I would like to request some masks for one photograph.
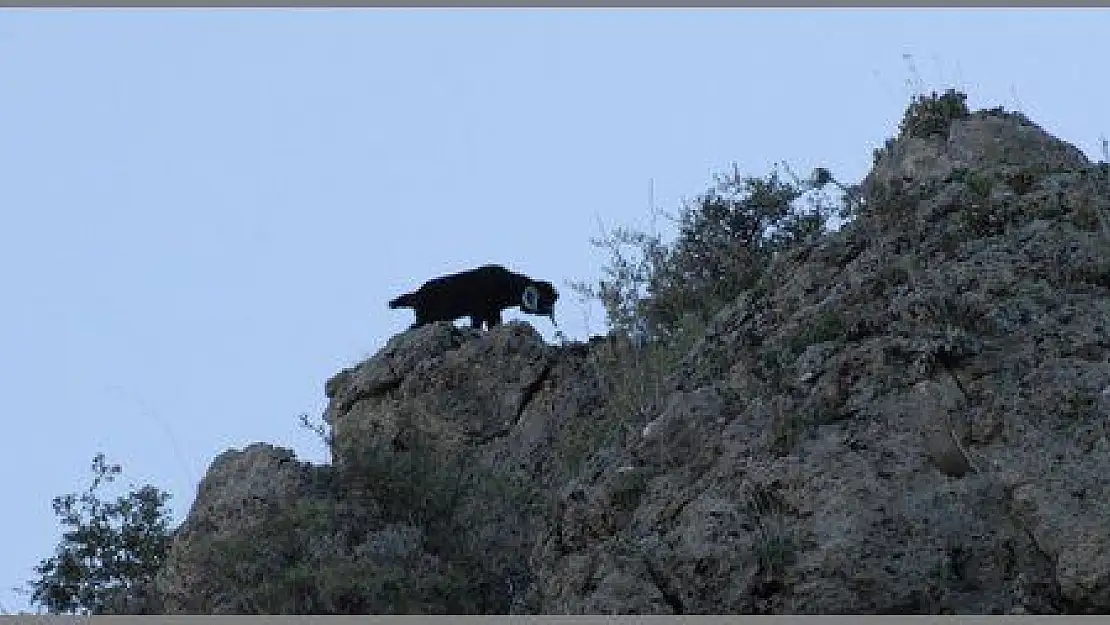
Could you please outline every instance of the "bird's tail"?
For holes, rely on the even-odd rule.
[[[414,293],[408,293],[397,297],[388,303],[389,308],[394,309],[399,308],[410,307],[408,308],[414,307]]]

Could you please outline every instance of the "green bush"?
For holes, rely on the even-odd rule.
[[[120,466],[107,464],[103,454],[97,454],[92,463],[93,479],[90,487],[83,494],[68,494],[54,498],[52,507],[66,529],[54,556],[43,560],[35,569],[38,579],[28,582],[32,601],[57,614],[150,614],[159,612],[159,604],[153,588],[154,577],[166,556],[171,539],[170,514],[165,504],[171,496],[148,484],[112,501],[103,501],[98,491],[102,485],[114,481],[121,471]]]
[[[799,354],[811,345],[819,343],[841,339],[847,334],[848,325],[844,318],[836,311],[824,311],[802,327],[798,333],[789,340],[789,345],[793,354]]]
[[[324,492],[316,499],[300,500],[287,507],[274,507],[263,522],[242,533],[229,536],[207,536],[190,550],[195,565],[204,570],[205,589],[192,591],[203,603],[187,606],[190,612],[210,612],[216,600],[220,610],[238,614],[430,614],[482,612],[485,604],[471,560],[454,557],[431,558],[429,554],[428,532],[411,525],[384,522],[376,515],[373,501],[344,501],[339,495]]]
[[[747,291],[758,301],[765,292],[767,272],[775,255],[807,243],[828,230],[831,218],[849,219],[858,210],[856,192],[837,183],[827,169],[818,168],[809,180],[783,176],[776,170],[761,178],[743,175],[734,168],[670,219],[677,227],[676,239],[666,244],[660,235],[622,228],[591,242],[609,253],[609,261],[603,268],[603,278],[595,285],[580,282],[570,285],[579,295],[602,302],[611,331],[611,338],[593,351],[602,370],[598,378],[608,390],[606,410],[598,425],[577,436],[574,458],[583,459],[634,427],[640,427],[661,409],[669,375],[682,364],[691,347],[703,336],[712,317]],[[799,341],[812,342],[836,339],[844,333],[843,321],[829,317]],[[714,346],[709,344],[701,351],[703,372],[715,378],[727,371],[732,362],[730,353],[714,359]],[[837,206],[815,192],[832,182],[845,192],[843,203]]]
[[[925,138],[940,136],[947,138],[951,124],[954,120],[965,119],[971,115],[966,103],[967,95],[954,89],[948,89],[942,95],[932,91],[929,95],[921,94],[913,99],[908,107],[900,126],[900,132],[902,136]]]
[[[680,351],[693,343],[716,312],[759,281],[774,255],[825,231],[832,216],[851,217],[851,210],[817,199],[800,208],[797,201],[807,193],[835,181],[827,169],[817,169],[810,180],[787,180],[777,170],[764,177],[745,176],[734,168],[729,174],[717,177],[714,184],[670,219],[678,226],[676,240],[665,244],[660,235],[621,227],[590,242],[609,253],[609,261],[603,268],[603,277],[595,286],[580,282],[571,285],[579,294],[602,302],[611,329]]]
[[[487,469],[412,427],[398,437],[404,444],[360,441],[339,454],[346,459],[341,468],[316,467],[314,494],[285,506],[274,504],[263,510],[263,520],[232,535],[206,535],[189,550],[190,567],[204,571],[202,588],[190,589],[188,612],[208,613],[217,605],[222,610],[238,614],[477,614],[507,613],[511,594],[505,584],[526,575],[524,555],[496,544],[500,536],[480,536],[481,522],[472,518],[475,505],[489,518],[496,518],[513,527],[514,515],[528,515],[537,501],[535,489],[508,471]]]

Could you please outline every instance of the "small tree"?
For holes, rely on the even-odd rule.
[[[681,349],[720,308],[760,280],[775,253],[789,248],[828,228],[830,218],[850,218],[851,211],[811,195],[807,206],[798,199],[835,181],[827,169],[817,168],[810,180],[786,179],[776,170],[764,177],[743,176],[735,167],[730,173],[717,177],[714,185],[687,205],[673,221],[679,226],[676,241],[666,245],[658,234],[619,228],[591,243],[610,252],[609,262],[603,269],[605,276],[594,286],[579,281],[570,286],[581,295],[599,300],[605,308],[610,328]]]
[[[103,454],[97,454],[92,463],[93,478],[91,486],[82,494],[69,494],[53,498],[53,508],[65,529],[54,556],[43,560],[35,569],[38,579],[28,582],[32,601],[57,614],[108,614],[149,613],[158,611],[153,591],[153,580],[167,553],[171,537],[169,512],[164,505],[171,496],[148,484],[110,502],[103,501],[97,491],[103,484],[112,482],[121,471],[120,465],[107,465]]]
[[[936,136],[947,138],[952,121],[969,118],[970,112],[966,104],[966,94],[954,89],[948,89],[942,95],[932,91],[929,95],[920,94],[913,98],[900,124],[900,135],[924,138]]]
[[[845,221],[855,216],[854,189],[839,184],[828,170],[819,167],[807,181],[786,170],[786,179],[777,170],[762,178],[744,176],[734,168],[728,175],[716,177],[715,185],[683,207],[677,217],[664,215],[679,227],[674,242],[664,242],[659,233],[620,227],[590,242],[610,254],[598,283],[571,282],[572,290],[587,299],[601,301],[611,330],[632,340],[616,340],[594,353],[601,364],[598,381],[610,389],[605,418],[599,419],[597,432],[582,432],[583,446],[575,454],[583,458],[628,432],[642,427],[663,405],[669,375],[703,333],[711,318],[745,291],[754,287],[765,275],[775,254],[807,241],[830,228],[833,217]],[[839,204],[822,194],[830,182],[845,193]]]

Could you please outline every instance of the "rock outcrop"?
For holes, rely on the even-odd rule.
[[[921,137],[906,132],[889,143],[860,187],[863,207],[843,229],[779,256],[760,284],[725,307],[661,387],[642,388],[616,372],[645,353],[617,336],[553,347],[526,324],[512,323],[483,332],[438,323],[398,335],[373,357],[327,382],[333,465],[319,468],[296,462],[288,452],[257,446],[215,460],[158,582],[171,612],[321,611],[342,612],[686,613],[1105,613],[1110,610],[1110,173],[1019,115],[983,110],[951,122],[944,132]],[[269,563],[228,577],[229,556],[215,557],[230,541]],[[230,585],[276,585],[260,571],[286,580],[271,594]],[[304,593],[300,604],[276,603],[291,587]]]

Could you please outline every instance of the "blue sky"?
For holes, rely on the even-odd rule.
[[[293,448],[304,460],[325,461],[323,445],[298,425],[297,415],[322,413],[326,379],[372,353],[411,323],[412,311],[386,309],[386,300],[437,275],[493,261],[553,282],[598,278],[605,257],[588,243],[604,224],[647,226],[649,180],[659,207],[673,210],[732,164],[758,176],[783,159],[801,173],[823,164],[845,182],[861,179],[915,90],[957,87],[969,92],[969,105],[1019,108],[1042,126],[1098,159],[1100,135],[1110,134],[1106,59],[1110,59],[1110,12],[1103,10],[804,10],[662,11],[594,10],[5,11],[0,11],[0,385],[6,411],[0,544],[0,607],[26,610],[26,601],[12,591],[58,543],[51,497],[85,488],[92,456],[101,451],[124,468],[125,483],[152,483],[172,493],[176,519],[185,514],[208,463],[220,452],[261,440]],[[580,304],[564,285],[558,311],[561,329],[574,339],[605,331],[601,309]],[[544,318],[533,319],[549,340],[554,333]]]

